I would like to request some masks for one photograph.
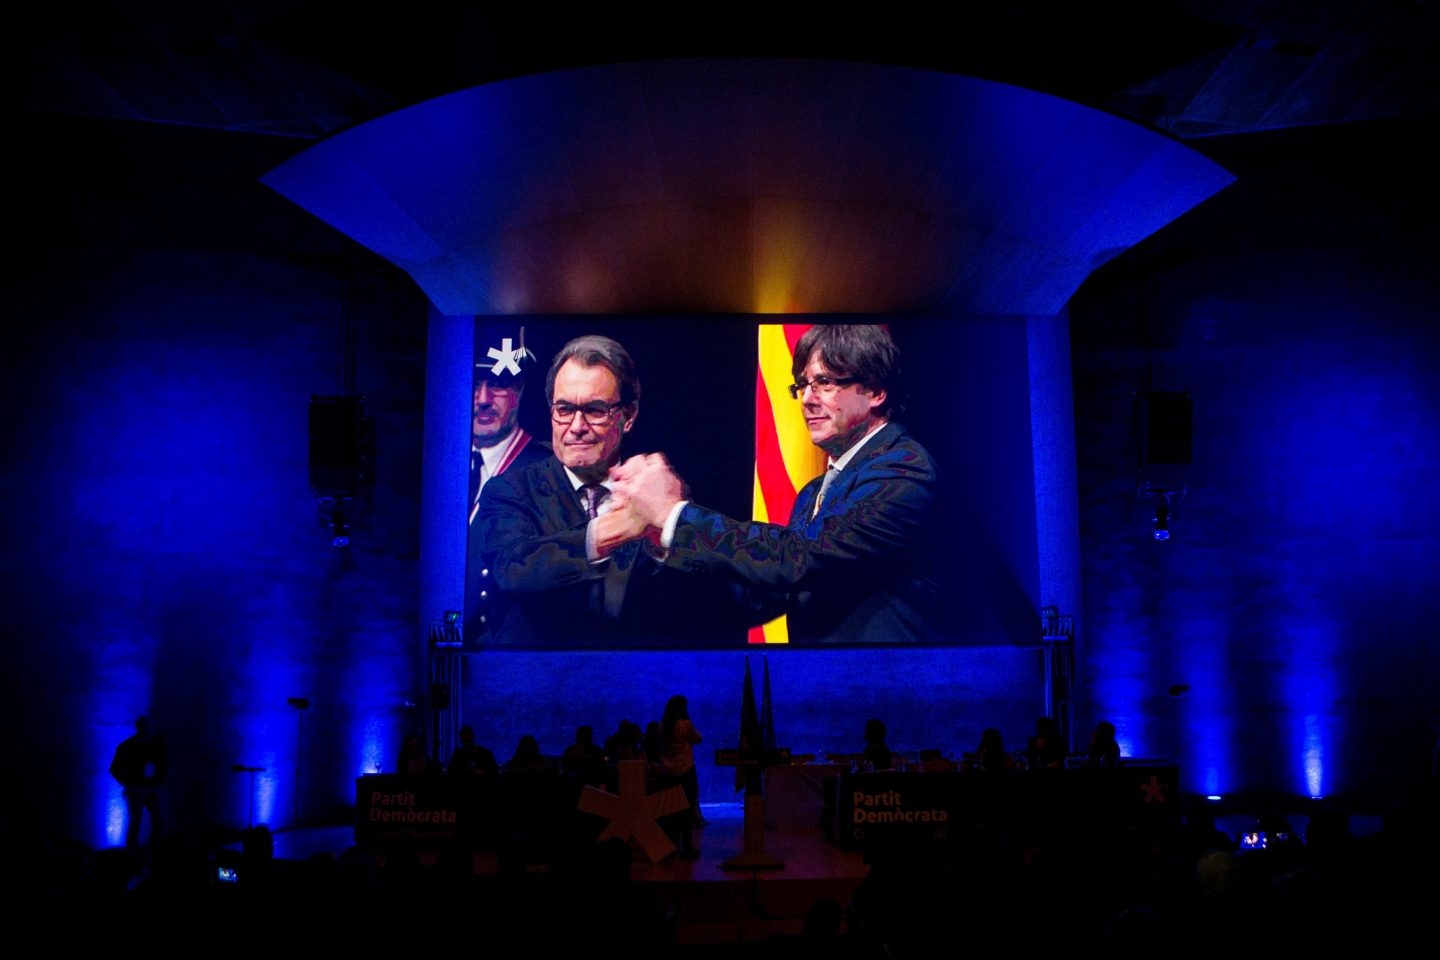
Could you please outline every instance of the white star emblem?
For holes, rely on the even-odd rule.
[[[512,338],[502,338],[501,348],[497,349],[492,347],[487,350],[487,357],[495,361],[491,368],[491,373],[497,376],[507,371],[516,376],[521,372],[518,363],[519,358],[524,355],[524,349],[512,349]]]
[[[672,786],[653,794],[645,793],[645,760],[619,762],[619,796],[589,785],[585,786],[579,799],[578,810],[607,818],[610,822],[597,839],[601,841],[612,838],[636,841],[652,863],[658,862],[675,850],[675,845],[657,823],[657,819],[687,809],[689,804],[682,787]]]

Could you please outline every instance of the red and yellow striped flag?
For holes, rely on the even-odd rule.
[[[761,324],[758,329],[758,357],[756,391],[756,445],[753,500],[754,520],[783,524],[787,522],[798,490],[811,479],[824,472],[826,461],[824,452],[813,445],[796,401],[789,396],[788,385],[793,382],[791,371],[794,346],[811,324]],[[750,630],[749,643],[788,643],[785,616],[781,617]]]

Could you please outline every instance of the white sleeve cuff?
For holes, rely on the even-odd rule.
[[[587,560],[592,564],[601,563],[608,559],[599,556],[596,541],[596,520],[592,518],[587,524],[585,538],[585,552]]]
[[[680,512],[689,502],[685,500],[681,500],[672,508],[667,517],[661,532],[660,545],[667,552],[671,547]]]

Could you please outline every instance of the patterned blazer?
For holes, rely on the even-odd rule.
[[[485,642],[489,634],[489,606],[486,602],[494,586],[483,560],[483,538],[477,516],[474,521],[467,524],[466,579],[463,637],[466,646]],[[551,445],[532,437],[491,481],[510,471],[517,471],[531,464],[553,459]]]
[[[477,518],[484,544],[481,556],[490,581],[484,601],[486,628],[481,643],[585,647],[637,647],[711,645],[727,641],[743,643],[743,625],[720,604],[717,584],[664,568],[638,541],[623,545],[599,564],[585,558],[586,512],[561,463],[552,455],[544,461],[494,477],[483,489]]]
[[[749,587],[758,623],[784,612],[791,643],[940,643],[943,596],[938,575],[941,522],[937,474],[929,452],[897,423],[886,424],[832,482],[816,516],[811,516],[823,477],[814,478],[798,493],[787,525],[735,520],[692,503],[682,509],[667,563],[694,572],[710,572],[737,580]]]

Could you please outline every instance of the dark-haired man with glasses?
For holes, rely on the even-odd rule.
[[[630,459],[611,473],[635,536],[638,530],[668,552],[665,565],[745,584],[757,623],[785,613],[791,643],[938,643],[942,600],[934,553],[925,546],[942,540],[936,469],[927,450],[895,420],[903,411],[900,354],[886,327],[878,325],[816,325],[796,343],[790,389],[813,442],[827,454],[828,470],[799,490],[787,524],[732,519],[689,501],[679,479],[660,453]]]
[[[634,361],[623,345],[608,337],[587,334],[570,341],[555,355],[545,381],[552,428],[551,455],[541,462],[494,478],[481,495],[478,517],[484,544],[482,556],[494,587],[485,597],[490,642],[581,647],[679,645],[697,641],[696,632],[711,629],[717,621],[691,622],[695,608],[689,605],[701,585],[675,571],[662,570],[653,543],[621,542],[615,532],[624,523],[609,481],[610,470],[620,461],[620,446],[638,416],[641,388]]]

